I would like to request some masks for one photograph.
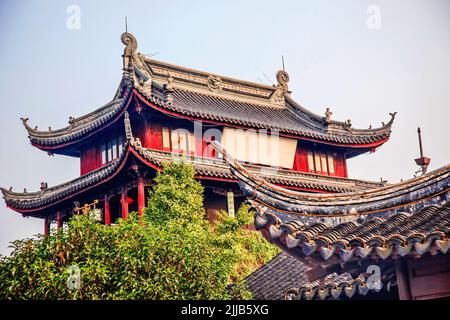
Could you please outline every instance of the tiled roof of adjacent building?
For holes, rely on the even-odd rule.
[[[274,258],[245,278],[247,288],[252,293],[253,299],[260,300],[310,300],[314,299],[319,300],[342,299],[351,298],[357,295],[364,297],[371,293],[377,293],[383,290],[389,292],[397,285],[397,281],[395,273],[395,265],[392,261],[374,264],[367,261],[344,270],[340,267],[333,268],[322,276],[315,278],[311,266],[296,258],[286,252],[282,252],[275,256]],[[377,272],[376,276],[371,278]]]
[[[329,274],[323,278],[301,284],[292,288],[286,292],[285,298],[288,300],[310,300],[314,299],[321,300],[352,298],[357,294],[365,297],[369,292],[379,292],[382,290],[390,291],[393,287],[397,285],[395,271],[395,267],[393,263],[383,265],[379,270],[380,272],[379,279],[371,279],[372,274],[365,271],[360,271],[356,276],[352,276],[349,272],[344,272],[340,273],[334,272]]]
[[[310,226],[306,226],[296,221],[285,222],[281,227],[286,233],[286,243],[291,248],[298,248],[297,252],[306,256],[316,255],[327,261],[333,256],[339,257],[344,262],[348,261],[353,258],[365,258],[369,256],[376,258],[386,259],[392,255],[404,256],[410,254],[421,255],[429,251],[447,253],[450,245],[450,203],[443,206],[431,205],[417,212],[411,214],[405,213],[398,213],[382,218],[374,218],[361,223],[354,222],[348,222],[332,227],[324,223],[317,223]]]
[[[363,259],[367,257],[375,257],[386,259],[394,255],[421,255],[427,252],[435,252],[447,253],[450,246],[450,165],[421,176],[396,184],[360,191],[337,194],[314,194],[289,190],[272,184],[262,177],[248,170],[230,156],[216,140],[210,144],[219,151],[230,165],[232,173],[238,178],[242,192],[248,197],[254,211],[256,227],[266,231],[271,240],[300,256],[309,256],[324,260],[335,259],[346,262],[352,259]]]

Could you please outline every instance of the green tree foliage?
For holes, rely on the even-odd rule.
[[[246,229],[252,218],[245,205],[239,209],[235,218],[230,218],[224,212],[215,224],[207,223],[203,206],[203,186],[194,180],[193,167],[182,163],[173,163],[165,166],[164,171],[155,178],[156,183],[149,195],[148,205],[141,219],[134,212],[125,220],[119,220],[116,226],[109,227],[94,221],[83,215],[73,217],[69,222],[67,230],[31,239],[19,240],[12,243],[13,251],[9,257],[0,256],[0,299],[224,299],[229,298],[246,299],[251,297],[242,280],[245,276],[275,255],[278,249],[267,242],[257,233]],[[70,290],[67,285],[68,268],[74,264],[80,268],[81,282],[80,289]],[[227,289],[232,282],[232,289]]]

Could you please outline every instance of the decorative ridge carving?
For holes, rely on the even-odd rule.
[[[132,132],[131,124],[129,116],[129,113],[126,111],[124,114],[124,123],[126,139],[129,143],[130,142],[134,141],[134,138]]]
[[[44,192],[44,191],[48,190],[48,183],[46,182],[41,182],[40,186],[40,190]]]
[[[390,121],[385,125],[387,126],[391,126],[395,119],[397,112],[392,112],[394,113],[389,113],[389,114],[391,117]]]
[[[156,72],[160,75],[171,73],[175,76],[177,74],[183,74],[183,76],[179,78],[184,78],[187,76],[203,78],[207,79],[206,78],[211,75],[219,77],[225,82],[244,86],[244,87],[261,89],[262,90],[272,92],[274,87],[268,85],[245,80],[217,74],[216,73],[199,70],[162,61],[153,59],[147,56],[144,56],[144,62],[146,62],[152,70],[156,68]]]
[[[325,116],[326,117],[324,119],[326,123],[330,123],[331,121],[331,117],[333,113],[331,112],[330,107],[326,107]]]
[[[126,46],[124,49],[123,60],[123,64],[124,78],[129,79],[133,84],[142,88],[146,92],[151,92],[151,72],[147,65],[145,64],[144,59],[145,56],[138,52],[137,51],[138,44],[136,38],[130,33],[126,32],[121,35],[122,43]]]
[[[126,46],[124,49],[124,54],[122,55],[123,59],[123,71],[125,72],[129,72],[130,64],[132,58],[135,53],[136,53],[138,45],[137,41],[133,34],[126,32],[121,34],[121,39],[122,43]]]
[[[24,126],[28,132],[35,132],[37,129],[37,127],[33,129],[33,128],[28,125],[29,118],[27,117],[21,117],[20,119],[22,122]]]
[[[326,132],[330,134],[331,133],[341,133],[345,131],[351,133],[351,134],[368,135],[385,134],[389,133],[391,127],[395,119],[397,112],[389,113],[391,119],[386,123],[382,121],[381,127],[373,128],[372,124],[366,129],[361,129],[353,128],[350,118],[344,122],[335,121],[331,119],[332,112],[327,120],[328,107],[323,120],[327,125]]]
[[[210,75],[207,80],[208,87],[211,91],[215,92],[219,92],[222,91],[223,83],[220,77],[214,75]]]
[[[272,86],[261,84],[217,74],[193,69],[164,62],[148,58],[144,55],[143,60],[150,71],[154,80],[165,83],[170,76],[176,80],[176,87],[182,87],[191,90],[195,90],[217,94],[224,96],[229,96],[233,98],[243,98],[255,101],[255,103],[261,103],[274,104],[270,101],[270,97],[276,89]]]
[[[281,71],[278,71],[276,76],[278,84],[275,86],[276,90],[273,93],[270,98],[273,103],[282,104],[284,104],[285,100],[285,95],[289,94],[290,93],[288,88],[289,76],[287,72],[283,70],[279,70]]]

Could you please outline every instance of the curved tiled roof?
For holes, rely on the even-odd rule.
[[[384,260],[394,255],[403,256],[410,254],[421,255],[427,252],[440,252],[446,255],[450,246],[450,202],[442,206],[429,206],[413,214],[400,213],[391,215],[387,217],[370,219],[361,223],[352,221],[339,224],[333,227],[323,223],[316,223],[309,226],[305,225],[300,221],[292,220],[278,226],[272,225],[268,226],[271,237],[282,239],[289,249],[295,248],[297,253],[304,256],[314,256],[326,260],[335,256],[345,263],[353,258],[379,257]]]
[[[22,119],[29,135],[30,141],[38,147],[48,150],[57,150],[86,137],[95,130],[107,125],[124,109],[128,101],[131,88],[135,88],[148,102],[155,103],[158,107],[177,114],[181,117],[186,116],[233,125],[246,127],[278,130],[283,133],[325,143],[369,149],[379,146],[389,138],[395,114],[391,114],[392,120],[378,128],[362,130],[353,128],[349,122],[340,122],[314,114],[301,106],[291,98],[287,85],[289,77],[285,71],[279,71],[277,75],[278,85],[269,86],[178,66],[150,59],[136,52],[137,42],[131,34],[124,34],[132,42],[124,42],[126,46],[124,54],[124,75],[114,100],[103,107],[84,116],[71,120],[69,126],[58,130],[40,131],[29,126],[26,118]],[[126,91],[122,92],[125,86]]]
[[[303,107],[292,99],[288,90],[280,100],[275,102],[271,99],[274,93],[289,81],[289,77],[285,71],[279,71],[277,75],[278,85],[270,86],[192,69],[154,60],[137,54],[135,66],[141,64],[139,60],[145,61],[137,69],[148,72],[149,81],[157,83],[163,87],[162,93],[169,102],[161,106],[184,115],[250,127],[278,129],[282,132],[328,142],[347,144],[367,144],[381,141],[389,137],[395,113],[391,114],[392,119],[381,127],[372,129],[355,129],[347,123],[332,120],[314,113]],[[150,94],[137,85],[138,90],[151,100]],[[211,77],[220,84],[212,89],[210,81]],[[280,81],[279,74],[283,73],[288,77],[286,82]]]
[[[35,192],[15,192],[2,188],[3,196],[8,206],[20,210],[33,210],[55,202],[92,185],[108,177],[115,172],[122,162],[126,154],[125,148],[121,158],[112,162],[105,166],[90,172],[78,178],[56,186],[51,187],[43,191]],[[320,190],[331,192],[340,192],[372,188],[378,185],[377,183],[352,179],[330,177],[298,172],[293,172],[284,170],[275,173],[271,172],[264,174],[265,178],[272,182],[292,187]],[[226,163],[217,159],[193,158],[188,157],[186,160],[194,164],[196,175],[203,177],[235,179]],[[129,145],[138,154],[143,158],[161,168],[163,163],[173,159],[172,154],[168,152],[161,151],[143,148],[131,136],[131,141],[125,145],[126,149]],[[248,166],[252,170],[261,173],[260,168],[253,166]]]
[[[294,108],[292,103],[287,103],[285,108],[263,106],[253,102],[246,102],[207,94],[200,92],[181,89],[173,89],[169,98],[162,98],[159,94],[148,93],[137,87],[141,100],[145,103],[153,103],[161,108],[184,117],[197,119],[253,128],[277,130],[282,133],[331,144],[340,145],[371,147],[379,146],[389,138],[395,114],[392,114],[391,120],[381,128],[367,130],[347,128],[344,123],[334,122],[334,125],[340,127],[332,132],[324,122],[301,113],[298,108]]]
[[[36,210],[42,207],[56,202],[80,190],[88,187],[108,177],[115,172],[122,162],[123,158],[127,153],[124,151],[121,158],[112,162],[105,166],[90,172],[80,177],[62,184],[54,186],[42,191],[34,192],[15,192],[2,188],[3,196],[8,206],[20,210]],[[270,182],[282,184],[287,186],[321,190],[332,192],[340,192],[352,190],[359,190],[374,187],[378,183],[343,178],[323,177],[316,175],[304,173],[296,173],[285,170],[278,173],[268,173],[264,175]],[[196,175],[204,177],[235,179],[227,164],[222,161],[211,159],[194,159],[187,158],[186,160],[194,164]],[[143,148],[133,140],[124,147],[129,145],[141,156],[148,161],[153,162],[157,167],[162,167],[162,163],[173,159],[171,153],[167,152]],[[261,171],[255,166],[250,166],[256,173]]]
[[[378,292],[383,289],[390,291],[391,285],[396,285],[395,272],[395,268],[393,265],[389,265],[381,271],[381,277],[378,282],[372,283],[369,278],[371,275],[366,272],[362,272],[354,278],[350,273],[346,272],[339,274],[335,272],[326,276],[325,279],[316,280],[302,284],[287,291],[284,297],[288,300],[309,300],[316,299],[321,300],[347,298],[351,298],[358,294],[365,297],[370,291],[379,293]]]
[[[253,103],[237,101],[221,97],[214,96],[192,91],[182,90],[175,89],[171,95],[173,101],[160,106],[184,115],[209,120],[229,123],[235,125],[265,129],[278,130],[283,133],[319,140],[325,142],[344,144],[369,144],[375,142],[381,141],[389,137],[390,133],[390,122],[387,126],[378,129],[363,131],[344,131],[341,133],[333,133],[327,132],[327,126],[324,122],[305,115],[300,112],[290,104],[287,103],[285,108],[273,107],[266,107]]]

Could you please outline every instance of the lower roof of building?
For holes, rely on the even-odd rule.
[[[40,191],[32,192],[17,192],[10,189],[1,188],[6,204],[16,211],[30,213],[41,210],[45,207],[51,207],[54,203],[59,203],[70,196],[91,188],[114,175],[122,168],[124,163],[129,156],[135,156],[141,161],[155,169],[160,170],[164,162],[174,161],[174,153],[144,148],[138,139],[133,137],[130,121],[126,112],[125,127],[125,132],[127,136],[127,141],[119,158],[102,167],[92,171],[77,178],[59,185],[48,187],[44,184]],[[255,165],[245,165],[252,172],[260,174],[269,181],[286,187],[319,192],[349,192],[357,190],[364,190],[380,186],[380,183],[361,180],[327,176],[293,171],[282,169],[275,170]],[[221,159],[205,158],[185,156],[185,161],[194,165],[195,173],[198,178],[207,180],[226,179],[232,182],[238,181],[232,173],[228,164]]]
[[[309,267],[294,257],[284,252],[281,252],[265,264],[246,277],[245,280],[246,286],[252,294],[252,298],[256,300],[283,300],[287,291],[292,288],[301,286],[309,282],[306,273],[308,271]]]

